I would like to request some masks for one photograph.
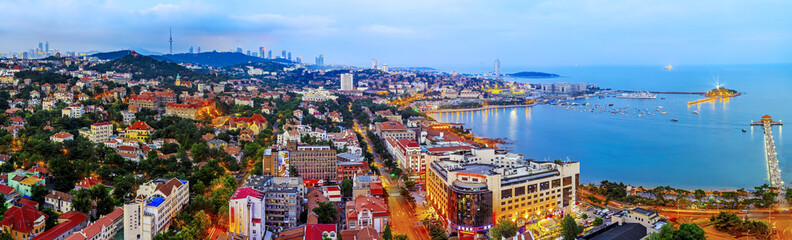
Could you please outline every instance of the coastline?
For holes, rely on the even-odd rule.
[[[424,113],[429,114],[442,113],[457,112],[478,111],[484,110],[495,109],[505,108],[524,107],[531,107],[539,104],[535,103],[532,103],[534,104],[529,104],[507,105],[499,105],[487,106],[475,108],[471,108],[449,109],[442,109],[427,111]]]

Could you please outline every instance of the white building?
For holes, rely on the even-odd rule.
[[[68,106],[62,109],[61,114],[62,112],[62,117],[78,118],[82,116],[85,112],[83,105],[79,103],[75,103]]]
[[[262,222],[264,218],[264,199],[265,193],[261,191],[257,190],[252,187],[248,187],[244,188],[239,188],[232,196],[229,201],[229,232],[247,236],[252,240],[260,240],[263,238],[265,231],[265,224]]]
[[[353,77],[354,75],[351,73],[342,73],[340,77],[340,90],[354,90]]]
[[[150,240],[158,233],[166,230],[170,225],[172,220],[189,200],[189,182],[185,180],[181,180],[174,178],[169,180],[160,178],[141,185],[137,191],[137,197],[131,202],[125,203],[124,208],[124,240]]]

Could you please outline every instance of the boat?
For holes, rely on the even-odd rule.
[[[609,103],[609,104],[606,105],[608,106],[613,106],[614,104],[613,103]]]
[[[647,91],[637,91],[639,92],[626,93],[622,93],[622,94],[617,96],[617,98],[632,99],[656,99],[656,94],[652,94]]]
[[[678,122],[678,119],[675,119],[674,118],[670,119],[672,122]]]
[[[661,112],[661,114],[668,114],[666,113],[668,112],[665,111]]]
[[[661,106],[656,107],[659,109],[663,109],[665,107]]]
[[[661,97],[661,100],[665,100],[666,98],[665,97]]]
[[[699,112],[694,110],[694,111],[691,112],[694,114],[699,114]]]
[[[742,132],[747,132],[747,130],[746,129],[742,129]]]

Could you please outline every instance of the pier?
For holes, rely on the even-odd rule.
[[[768,178],[772,186],[780,190],[784,188],[784,183],[781,177],[781,173],[780,169],[778,165],[778,160],[773,138],[772,133],[772,126],[777,125],[783,125],[783,123],[779,121],[775,121],[768,115],[764,115],[760,122],[751,122],[751,126],[762,126],[764,133],[764,138],[765,154],[768,170]]]

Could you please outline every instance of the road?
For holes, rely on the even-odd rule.
[[[416,226],[422,219],[418,216],[418,212],[422,213],[426,211],[426,207],[418,207],[420,211],[416,211],[400,193],[400,189],[398,181],[389,176],[387,168],[385,168],[379,155],[375,152],[371,141],[361,127],[357,119],[354,119],[354,130],[362,135],[368,147],[366,150],[373,154],[375,162],[371,164],[378,168],[382,174],[380,176],[384,190],[389,193],[388,204],[390,215],[389,219],[393,236],[398,235],[406,234],[410,240],[426,240],[430,239],[426,227],[422,226]],[[350,109],[351,112],[351,104]]]

